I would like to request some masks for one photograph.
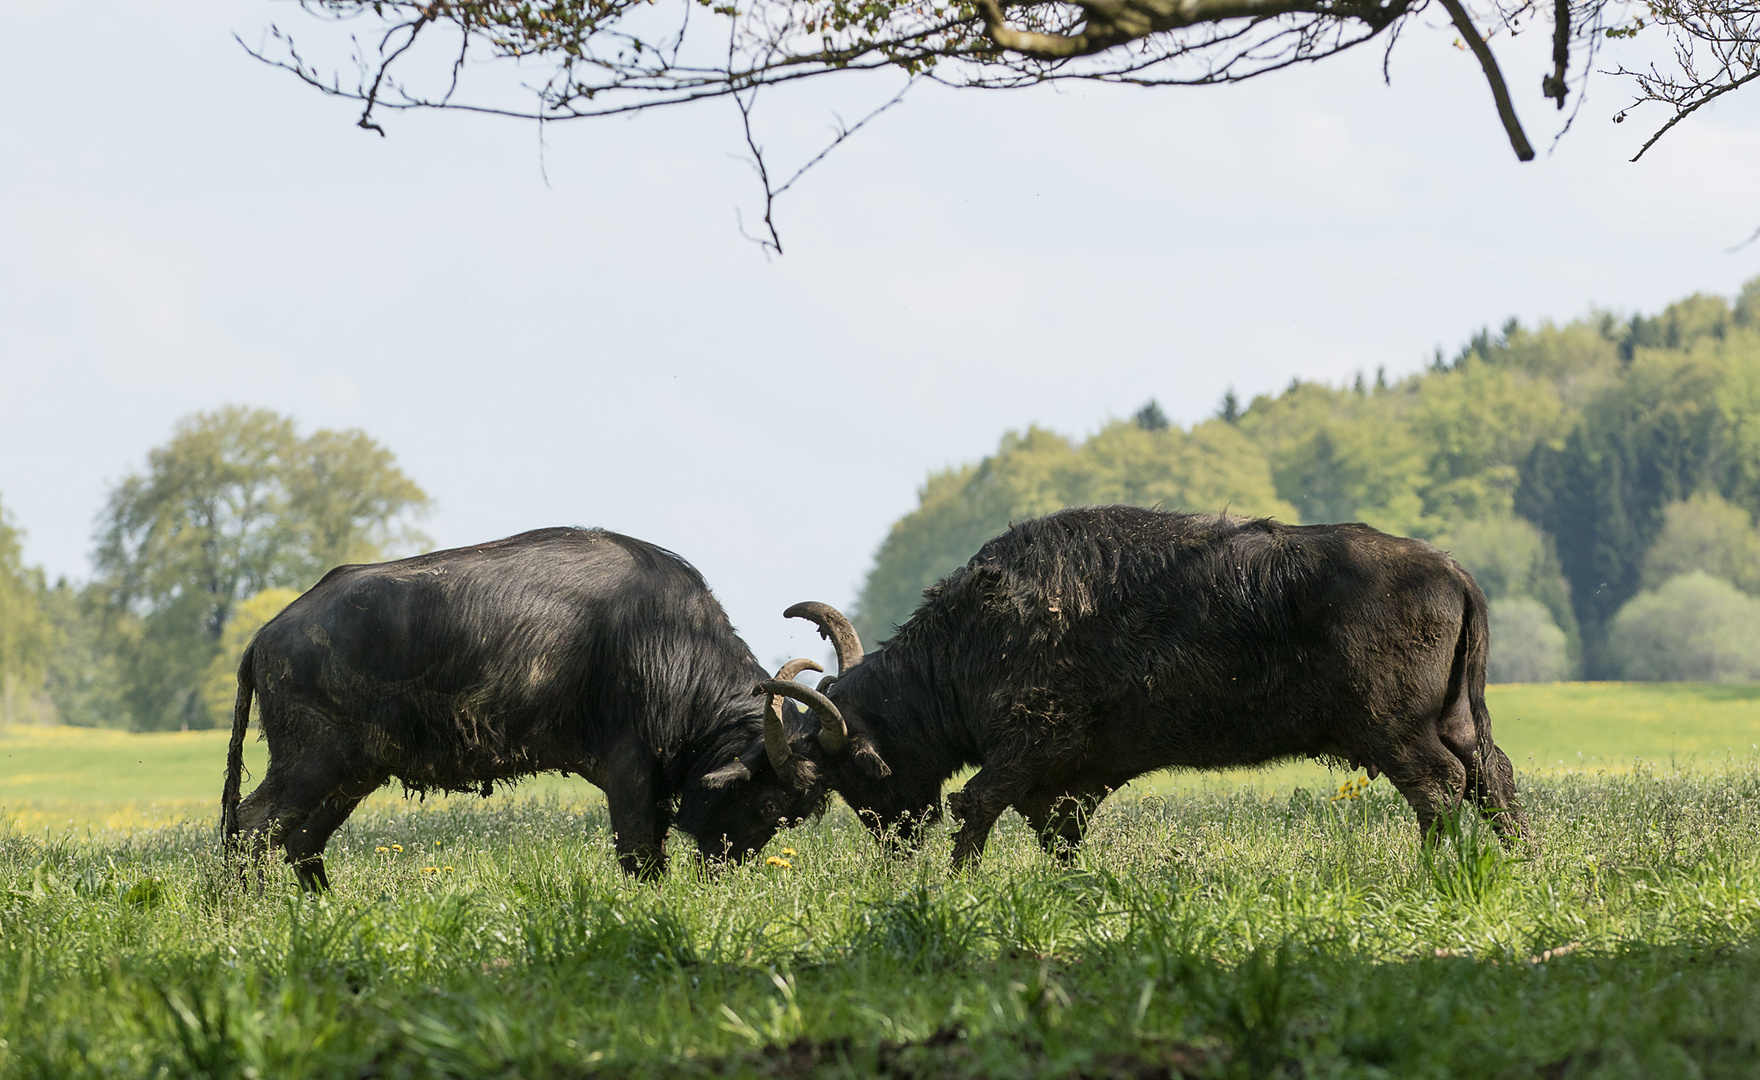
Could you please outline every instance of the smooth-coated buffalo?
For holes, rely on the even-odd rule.
[[[947,804],[959,822],[953,856],[956,867],[978,857],[997,817],[1011,805],[1037,830],[1047,850],[1067,854],[1081,840],[1088,814],[1109,792],[1137,776],[1160,768],[1226,768],[1303,756],[1340,761],[1386,774],[1415,810],[1423,836],[1465,797],[1478,802],[1507,841],[1525,828],[1510,763],[1493,742],[1484,693],[1488,639],[1485,595],[1447,554],[1419,541],[1390,536],[1360,524],[1290,526],[1271,521],[1106,506],[1070,509],[1013,526],[936,586],[890,641],[866,658],[849,622],[825,604],[798,604],[785,614],[813,619],[836,646],[840,672],[815,690],[772,679],[763,688],[807,703],[819,719],[811,731],[797,731],[772,704],[767,711],[769,762],[786,783],[819,797],[833,788],[878,832],[911,841],[916,828],[939,814],[941,784],[966,765],[980,770]]]
[[[752,773],[764,756],[762,707],[751,687],[766,676],[695,569],[673,552],[604,530],[554,528],[383,564],[340,566],[263,627],[243,654],[223,798],[223,832],[232,849],[261,853],[279,844],[307,889],[329,886],[320,856],[328,839],[363,797],[394,778],[411,791],[481,791],[542,771],[576,772],[605,791],[621,866],[636,875],[660,874],[669,824],[694,834],[703,856],[740,858],[767,843],[781,822],[799,818],[807,796]],[[240,804],[242,750],[254,692],[270,759],[264,781]]]

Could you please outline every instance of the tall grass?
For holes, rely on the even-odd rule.
[[[632,884],[614,868],[604,812],[543,800],[498,804],[459,799],[432,809],[377,808],[358,814],[330,845],[331,895],[305,898],[279,869],[259,894],[218,861],[211,828],[193,825],[73,837],[0,830],[0,1076],[229,1077],[570,1077],[588,1074],[1027,1076],[1527,1076],[1754,1075],[1760,1022],[1760,766],[1530,779],[1524,787],[1538,842],[1506,855],[1470,817],[1428,851],[1419,847],[1411,813],[1383,783],[1347,799],[1329,790],[1116,798],[1098,812],[1090,844],[1069,869],[1047,860],[1017,818],[1006,818],[977,871],[950,877],[945,830],[917,858],[886,858],[844,810],[777,838],[762,861],[705,875],[682,859],[658,885]]]

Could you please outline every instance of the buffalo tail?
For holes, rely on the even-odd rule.
[[[239,831],[238,810],[240,804],[243,766],[243,747],[248,727],[254,688],[252,673],[253,647],[246,648],[237,672],[237,690],[231,735],[228,750],[225,779],[221,803],[222,807],[221,827],[224,840],[230,843]]]

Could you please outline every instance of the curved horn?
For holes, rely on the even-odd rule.
[[[863,649],[856,631],[847,619],[836,609],[827,604],[819,602],[803,602],[792,605],[783,612],[785,618],[804,618],[817,623],[821,636],[832,641],[838,658],[838,675],[842,676],[863,660]]]
[[[811,659],[799,658],[789,661],[781,667],[775,677],[779,680],[786,680],[793,679],[803,671],[823,672],[822,666]]]
[[[772,694],[767,696],[764,714],[764,741],[768,757],[779,776],[787,776],[792,754],[789,744],[786,726],[782,718],[782,695]],[[791,680],[800,673],[809,670],[822,673],[823,667],[811,659],[799,658],[788,661],[780,668],[776,676],[776,681]]]
[[[837,708],[827,697],[808,687],[791,681],[768,680],[759,684],[758,692],[788,697],[806,704],[820,721],[821,727],[818,737],[819,744],[827,753],[836,754],[844,748],[848,738],[847,725]],[[770,720],[768,709],[766,715],[767,746]],[[781,727],[781,719],[778,714],[776,725]]]
[[[768,695],[764,710],[763,737],[767,756],[779,777],[788,777],[792,755],[787,730],[781,715],[779,705],[781,698],[777,695]]]

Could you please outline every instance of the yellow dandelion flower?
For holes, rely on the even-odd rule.
[[[786,859],[778,856],[772,856],[767,858],[766,863],[767,865],[783,869],[787,869],[791,867],[791,863]]]
[[[401,853],[404,850],[401,844],[395,843],[391,845],[391,849],[395,852]]]
[[[425,874],[436,874],[440,872],[439,867],[433,866],[426,866],[421,868],[421,872]]]
[[[446,872],[453,872],[455,868],[449,865],[442,867],[442,870]]]
[[[784,847],[782,850],[782,855],[788,857],[793,857],[797,855],[796,850],[791,847]]]
[[[376,853],[388,853],[390,849],[384,846],[379,846],[374,849]]]

